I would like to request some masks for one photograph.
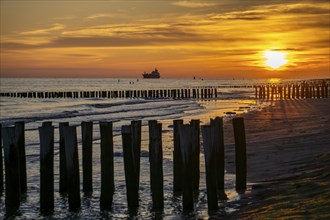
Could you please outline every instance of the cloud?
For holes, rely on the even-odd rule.
[[[88,16],[86,19],[89,20],[94,20],[104,18],[113,18],[113,15],[109,14],[99,13],[101,14],[96,14]]]
[[[185,1],[181,1],[173,2],[172,4],[177,6],[189,8],[198,8],[211,7],[216,5],[216,3],[204,2],[196,2],[184,0]]]
[[[63,17],[58,17],[52,18],[55,20],[72,20],[78,18],[75,16],[61,16]]]
[[[36,30],[20,32],[21,35],[33,35],[37,36],[44,35],[48,35],[52,33],[53,32],[62,30],[66,27],[62,24],[58,24],[59,23],[55,24],[52,24],[50,28],[40,29],[36,29]]]
[[[327,5],[323,4],[316,5],[310,4],[295,4],[287,7],[283,7],[281,11],[285,13],[296,14],[305,14],[327,15],[329,14],[329,1]]]
[[[2,39],[1,48],[8,50],[41,49],[52,48],[111,48],[122,48],[127,49],[135,47],[153,47],[158,49],[167,47],[180,48],[191,51],[202,48],[212,51],[221,49],[223,51],[227,50],[232,51],[235,49],[240,50],[251,49],[256,50],[271,44],[276,41],[285,44],[281,48],[287,48],[293,51],[298,51],[299,45],[313,37],[305,35],[313,32],[318,33],[319,40],[324,41],[329,40],[329,36],[324,34],[326,29],[328,32],[329,21],[326,16],[320,16],[316,13],[325,13],[324,8],[324,4],[294,4],[292,5],[277,5],[256,7],[248,10],[228,12],[223,13],[219,12],[214,12],[202,15],[186,14],[182,15],[145,19],[123,24],[116,24],[83,26],[74,28],[60,24],[54,24],[49,28],[33,30],[20,33],[19,37]],[[90,20],[108,16],[108,14],[96,14],[90,16]],[[311,11],[304,15],[302,8],[314,8]],[[38,37],[44,37],[43,41],[32,41],[32,36],[35,40]],[[223,54],[230,56],[233,54],[223,52]],[[305,37],[301,38],[301,32]],[[318,43],[315,47],[320,47]]]

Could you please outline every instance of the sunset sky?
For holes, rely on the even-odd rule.
[[[329,26],[330,22],[330,7],[329,0],[269,0],[265,1],[259,0],[219,0],[201,1],[151,0],[146,1],[132,0],[114,1],[110,0],[96,1],[63,1],[1,0],[1,77],[124,77],[141,78],[142,73],[157,67],[164,78],[173,77],[234,78],[268,78],[272,77],[289,78],[329,78],[330,40]]]

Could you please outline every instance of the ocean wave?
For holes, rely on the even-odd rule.
[[[65,121],[74,118],[78,118],[82,121],[86,119],[91,120],[100,120],[101,116],[107,116],[103,118],[112,118],[116,120],[121,120],[125,119],[136,120],[148,117],[158,117],[160,118],[164,116],[181,114],[182,116],[187,111],[202,108],[196,102],[171,100],[172,101],[133,101],[135,102],[127,101],[116,103],[91,103],[75,105],[70,106],[72,110],[62,110],[62,107],[55,107],[50,113],[41,113],[38,111],[22,115],[18,115],[14,117],[9,117],[0,119],[0,123],[7,125],[12,125],[16,121],[25,121],[26,123],[56,120],[60,120]],[[66,105],[64,109],[68,109]]]

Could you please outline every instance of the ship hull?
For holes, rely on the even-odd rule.
[[[151,78],[156,79],[160,78],[160,76],[155,76],[148,74],[142,74],[143,78],[148,79],[153,79]]]

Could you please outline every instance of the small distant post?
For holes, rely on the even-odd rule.
[[[271,86],[267,85],[267,99],[271,98],[270,97],[270,87]]]
[[[52,126],[52,122],[50,121],[44,121],[46,122],[42,122],[42,127],[47,126]]]
[[[21,195],[20,189],[21,189],[20,185],[19,162],[19,153],[17,145],[15,143],[15,127],[5,127],[2,129],[3,135],[4,154],[6,178],[5,182],[6,186],[5,199],[5,204],[7,213],[11,213],[15,211],[19,208],[20,204],[20,193]]]
[[[77,146],[77,142],[76,127],[74,126],[67,126],[63,128],[64,133],[65,147],[66,162],[67,170],[68,195],[69,205],[69,210],[72,211],[78,211],[80,208],[81,203],[80,198],[80,191],[79,166]]]
[[[233,118],[233,123],[235,142],[235,153],[236,173],[236,190],[238,191],[242,191],[246,190],[247,165],[246,152],[246,145],[245,132],[244,121],[242,117],[237,117],[239,118]]]
[[[92,151],[93,139],[93,122],[82,122],[81,124],[82,138],[82,152],[83,172],[83,192],[86,193],[92,193],[93,189],[92,176],[92,166],[93,168],[92,161],[93,156],[92,158],[93,149]]]
[[[211,126],[205,125],[202,128],[203,144],[204,148],[205,160],[206,178],[207,194],[208,209],[211,210],[217,210],[218,206],[217,191],[217,177],[216,173],[217,169],[216,164],[216,151],[215,146],[214,139],[213,135],[215,135]]]
[[[173,122],[174,126],[173,131],[174,142],[173,161],[173,189],[175,193],[182,192],[182,160],[180,143],[179,126],[182,125],[183,125],[183,120],[174,120]]]
[[[60,159],[59,164],[60,164],[59,171],[59,192],[62,193],[66,193],[67,191],[67,174],[66,161],[65,150],[64,131],[64,127],[70,126],[68,122],[60,122],[59,125],[59,155]]]
[[[40,207],[41,211],[46,213],[52,211],[54,207],[54,150],[54,126],[45,126],[39,127],[40,149]]]
[[[4,189],[3,184],[4,184],[3,179],[3,161],[2,157],[3,159],[2,152],[2,125],[0,122],[0,196],[1,196]]]
[[[192,180],[193,182],[192,163],[192,143],[191,139],[192,135],[192,129],[190,125],[181,125],[179,128],[180,142],[182,161],[182,178],[183,194],[182,192],[183,198],[182,197],[183,203],[183,211],[190,211],[194,209],[193,196],[193,187]]]
[[[293,85],[292,88],[292,99],[295,99],[296,97],[296,85]]]
[[[113,147],[113,127],[112,122],[100,122],[101,146],[101,189],[100,208],[103,210],[107,210],[111,209],[112,205],[113,196],[115,188],[114,181],[114,170]]]
[[[156,122],[158,121],[154,120],[149,122],[149,151],[150,173],[150,180],[152,196],[153,206],[153,210],[160,210],[164,208],[163,179],[163,168],[162,137],[162,124]]]
[[[123,150],[124,162],[125,176],[127,192],[127,196],[128,208],[130,209],[134,209],[138,207],[139,205],[139,197],[138,188],[135,186],[138,186],[138,177],[136,160],[134,157],[135,155],[133,147],[132,132],[132,126],[130,125],[124,125],[121,130],[122,134],[122,140]]]
[[[18,148],[19,154],[20,176],[20,181],[21,193],[25,193],[27,190],[27,181],[26,166],[26,162],[25,143],[25,122],[23,121],[18,121],[20,122],[15,122],[15,138],[16,144]]]

